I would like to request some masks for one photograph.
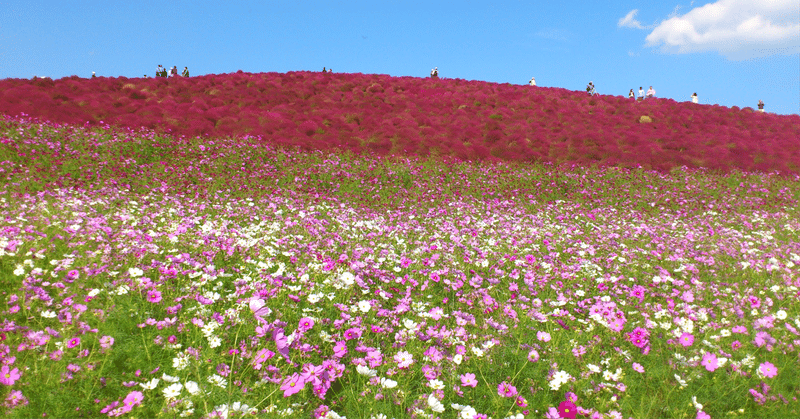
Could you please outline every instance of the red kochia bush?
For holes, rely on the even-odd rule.
[[[379,154],[413,153],[423,155],[431,153],[465,159],[496,159],[566,163],[638,165],[667,169],[678,165],[703,166],[722,170],[739,169],[795,170],[800,167],[800,115],[782,116],[714,105],[698,105],[661,98],[638,103],[619,96],[588,96],[581,91],[448,79],[437,79],[356,74],[306,72],[249,74],[238,73],[169,79],[156,78],[140,79],[117,78],[7,79],[0,81],[0,113],[15,115],[22,113],[60,123],[111,123],[134,128],[141,126],[172,130],[177,135],[258,135],[265,144],[301,144],[307,148],[341,148]],[[653,117],[653,123],[638,123],[641,115]]]

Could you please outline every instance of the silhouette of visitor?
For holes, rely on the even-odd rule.
[[[96,76],[94,71],[93,70],[91,78],[95,78]]]
[[[182,73],[182,76],[187,77],[189,77],[189,74],[188,67],[184,67],[184,69]]]
[[[698,102],[698,97],[696,93],[696,92],[692,94],[691,99],[693,103],[697,104]]]
[[[642,87],[640,86],[638,93],[638,100],[643,100],[644,98],[644,91]]]
[[[654,98],[656,92],[655,91],[652,87],[651,85],[647,92],[647,98]]]
[[[758,104],[758,108],[759,112],[764,112],[764,102],[761,100],[759,100]]]
[[[532,86],[536,86],[535,76],[534,78],[533,76],[529,82],[530,85]]]
[[[431,77],[434,78],[438,78],[438,67],[435,67],[435,68],[431,70]]]
[[[630,89],[628,96],[629,98],[634,99],[635,97],[635,95],[633,89]]]

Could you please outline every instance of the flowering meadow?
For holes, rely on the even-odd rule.
[[[0,365],[2,417],[49,417],[526,418],[783,418],[800,416],[800,330],[800,185],[798,175],[782,173],[715,172],[679,167],[659,172],[646,169],[464,161],[442,157],[398,157],[272,147],[256,137],[175,137],[144,130],[37,122],[24,116],[0,119]]]
[[[537,87],[453,79],[437,79],[367,74],[304,72],[274,73],[240,73],[216,74],[187,78],[149,78],[101,77],[86,80],[75,76],[54,80],[47,78],[0,80],[0,113],[10,115],[26,114],[44,120],[97,127],[107,124],[133,128],[146,127],[177,136],[259,136],[271,145],[298,146],[304,150],[349,151],[359,154],[386,156],[394,155],[441,156],[474,161],[503,161],[610,166],[664,170],[683,166],[726,171],[730,170],[800,172],[800,116],[754,112],[751,108],[703,105],[658,98],[637,102],[621,96],[589,96],[584,92],[555,87]],[[652,122],[640,123],[644,115]]]

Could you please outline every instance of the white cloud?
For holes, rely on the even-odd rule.
[[[638,9],[633,9],[623,18],[619,19],[618,23],[618,27],[628,27],[638,29],[645,29],[643,25],[639,21],[635,19],[635,15],[638,13]]]
[[[749,58],[778,54],[792,54],[800,52],[800,17],[798,13],[797,0],[720,0],[695,8],[683,15],[674,15],[657,25],[646,38],[646,45],[652,47],[660,47],[663,52],[681,54],[699,52],[715,51],[731,60],[741,60]],[[637,9],[619,21],[619,26],[638,24],[633,17]]]

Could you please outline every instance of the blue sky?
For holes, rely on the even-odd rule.
[[[494,0],[490,2],[410,1],[202,1],[167,0],[155,1],[0,1],[0,78],[87,76],[153,76],[157,65],[188,67],[192,75],[235,72],[281,72],[330,68],[335,72],[373,73],[425,77],[435,65],[441,77],[525,84],[534,76],[538,85],[581,90],[592,80],[601,94],[627,95],[628,89],[653,86],[658,96],[683,101],[696,91],[701,103],[753,108],[761,98],[767,111],[783,114],[800,113],[800,6],[796,0],[733,0],[674,2],[646,1],[586,2],[567,0],[544,2]]]

